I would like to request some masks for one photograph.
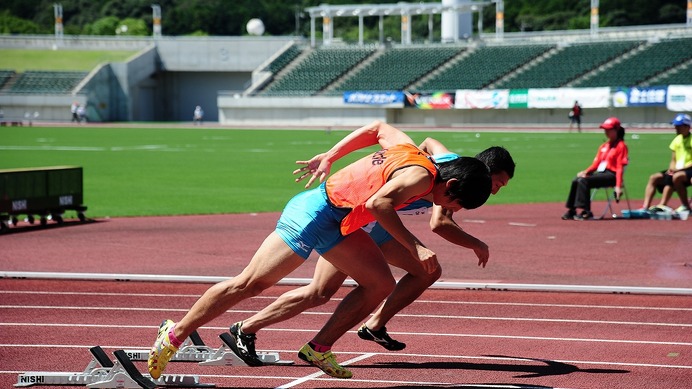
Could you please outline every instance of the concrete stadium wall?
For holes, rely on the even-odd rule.
[[[159,82],[156,94],[157,112],[160,116],[157,120],[192,121],[193,111],[198,104],[204,109],[204,121],[218,122],[219,118],[219,110],[217,106],[217,94],[219,90],[234,90],[241,91],[251,77],[251,72],[173,72],[160,72],[157,76]]]
[[[70,107],[73,101],[77,101],[81,105],[87,103],[87,97],[83,95],[74,96],[69,94],[63,95],[45,95],[23,94],[14,94],[10,95],[0,95],[0,108],[3,112],[3,116],[0,121],[22,121],[26,125],[30,121],[34,122],[41,121],[64,121],[69,122],[71,119]]]
[[[407,108],[392,110],[390,118],[393,122],[407,124],[420,124],[434,126],[445,126],[453,127],[473,125],[497,125],[501,126],[524,125],[569,126],[568,109],[516,109],[494,110],[461,110],[457,109],[451,110],[437,111]],[[598,127],[607,117],[616,116],[624,123],[631,123],[637,126],[656,125],[670,122],[674,112],[669,111],[663,107],[638,107],[636,108],[611,108],[585,109],[582,121],[583,126]]]
[[[376,106],[344,106],[342,97],[312,97],[308,98],[300,97],[289,98],[273,97],[264,97],[244,98],[239,95],[222,94],[218,97],[219,115],[219,122],[224,125],[239,126],[322,126],[360,126],[375,119],[387,121],[387,108]]]
[[[45,96],[6,94],[0,95],[0,106],[6,118],[24,116],[25,112],[40,112],[41,120],[56,121],[69,121],[69,107],[73,99],[87,105],[87,117],[92,121],[189,121],[196,105],[201,105],[205,112],[205,121],[218,121],[217,93],[222,90],[242,91],[251,84],[252,72],[288,43],[303,38],[287,37],[165,37],[155,39],[148,37],[95,37],[65,36],[60,41],[49,35],[38,36],[0,36],[0,48],[59,50],[138,50],[139,54],[125,62],[103,64],[94,69],[73,95],[55,96]]]
[[[403,125],[431,127],[505,126],[518,125],[523,126],[534,125],[556,127],[569,127],[568,109],[523,109],[489,110],[425,110],[413,108],[404,108],[401,104],[384,106],[344,104],[342,97],[295,97],[291,98],[271,97],[247,97],[225,94],[218,96],[219,122],[224,125],[233,126],[359,126],[374,120],[380,120]],[[640,107],[636,108],[586,109],[582,127],[597,128],[604,119],[611,116],[618,116],[627,126],[644,127],[667,127],[674,113],[662,107]]]
[[[195,105],[201,105],[205,112],[205,120],[233,126],[252,125],[283,126],[353,126],[376,120],[409,125],[448,127],[474,125],[537,124],[551,126],[568,125],[566,110],[545,109],[507,110],[464,110],[434,111],[406,108],[400,105],[380,106],[346,105],[340,97],[300,97],[282,98],[242,97],[242,92],[251,84],[253,72],[289,42],[303,39],[292,37],[164,37],[159,39],[122,37],[85,37],[65,36],[60,42],[50,35],[40,36],[0,36],[0,47],[44,49],[61,48],[93,50],[140,50],[139,54],[127,62],[102,65],[92,71],[82,87],[73,95],[57,95],[43,96],[8,94],[0,95],[0,106],[6,118],[15,117],[23,118],[28,113],[38,112],[41,120],[70,121],[69,106],[75,100],[87,104],[87,116],[93,121],[190,121]],[[669,122],[672,113],[664,108],[586,109],[585,125],[597,125],[603,118],[613,115],[619,116],[626,123],[641,125]],[[612,33],[633,34],[663,33],[667,31],[646,29],[614,29]],[[546,39],[547,34],[538,34],[536,39]],[[674,31],[677,25],[665,27]],[[528,33],[523,39],[535,36]],[[578,32],[570,33],[577,37]]]
[[[252,72],[268,58],[289,42],[297,40],[293,37],[165,37],[156,41],[157,49],[161,59],[161,69],[167,71],[183,72],[187,71],[192,72]]]
[[[219,108],[217,104],[217,94],[221,91],[243,91],[252,83],[252,72],[288,43],[294,41],[293,37],[172,37],[156,41],[156,48],[159,58],[159,71],[155,77],[155,84],[143,86],[154,89],[149,93],[153,96],[154,103],[151,110],[154,114],[154,118],[150,119],[142,112],[134,115],[135,120],[157,120],[191,121],[195,106],[200,105],[204,111],[204,120],[215,122],[219,120]]]

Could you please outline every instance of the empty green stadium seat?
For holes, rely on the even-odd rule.
[[[661,41],[653,44],[641,51],[605,70],[596,74],[592,77],[574,84],[579,87],[602,86],[636,86],[662,72],[692,58],[692,38],[677,39]],[[681,81],[688,84],[692,81],[688,71],[679,75]],[[688,75],[685,82],[684,78],[684,74]],[[664,84],[669,83],[665,80]]]
[[[302,53],[302,49],[295,45],[292,45],[282,53],[280,55],[264,68],[264,71],[268,71],[273,73],[277,73],[290,63],[297,57]]]
[[[312,95],[324,88],[329,84],[373,53],[374,48],[355,47],[322,47],[314,50],[299,63],[282,77],[271,83],[258,94],[265,96],[298,96]]]
[[[688,85],[692,83],[692,65],[688,65],[687,67],[679,71],[674,73],[670,73],[656,80],[655,84],[660,85],[672,85],[681,84]]]
[[[70,93],[88,74],[87,72],[67,71],[27,71],[19,75],[17,79],[10,89],[9,93],[52,94],[59,94]]]
[[[15,75],[15,71],[13,70],[0,70],[0,88],[2,88],[11,77]]]
[[[591,70],[637,47],[642,42],[636,41],[598,42],[575,44],[566,47],[562,50],[513,78],[499,83],[497,88],[549,88],[560,87]]]
[[[481,89],[523,64],[545,52],[555,46],[547,45],[493,46],[480,47],[463,59],[423,83],[417,90],[426,91],[464,89]]]
[[[405,48],[392,48],[387,50],[373,61],[344,81],[335,91],[366,90],[375,91],[402,90],[460,52],[463,49],[451,47],[409,47]]]

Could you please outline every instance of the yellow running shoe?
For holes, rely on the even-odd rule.
[[[161,375],[166,366],[169,361],[178,350],[178,348],[172,345],[169,338],[169,332],[171,328],[175,323],[170,320],[164,320],[160,326],[156,340],[150,351],[148,359],[148,369],[149,373],[153,379],[158,379]]]
[[[352,372],[344,368],[338,364],[334,355],[330,350],[324,353],[320,353],[314,350],[309,344],[305,344],[298,353],[299,358],[317,367],[330,376],[337,378],[352,378]]]

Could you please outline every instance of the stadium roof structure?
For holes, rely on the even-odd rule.
[[[495,4],[498,12],[504,12],[503,0],[462,0],[449,5],[442,2],[432,3],[411,3],[401,2],[394,4],[369,4],[335,5],[323,4],[319,6],[306,8],[306,12],[310,15],[311,37],[311,45],[315,47],[315,21],[318,17],[323,19],[323,43],[329,45],[333,40],[333,17],[359,17],[359,44],[363,44],[363,18],[379,16],[380,43],[383,41],[383,26],[382,19],[386,16],[398,16],[402,17],[401,26],[402,44],[411,44],[411,16],[440,14],[445,13],[458,13],[481,12],[484,7]],[[432,36],[432,20],[429,18],[429,29]],[[482,31],[482,18],[479,18],[479,31]]]

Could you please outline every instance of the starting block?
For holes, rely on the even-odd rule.
[[[213,388],[215,384],[203,384],[199,382],[199,377],[191,375],[162,375],[158,380],[152,380],[150,376],[141,374],[123,350],[113,352],[117,360],[113,363],[99,345],[90,349],[93,358],[83,372],[72,373],[54,372],[28,372],[19,375],[16,387],[27,387],[37,385],[73,385],[84,386],[88,388],[101,388],[154,389],[159,386],[168,387],[190,387]]]
[[[113,362],[109,359],[103,350],[99,346],[89,349],[92,355],[92,359],[84,370],[85,371],[72,373],[64,372],[29,372],[18,375],[18,383],[13,386],[17,387],[27,387],[35,385],[86,385],[100,380],[104,378],[114,366]]]
[[[234,341],[228,333],[224,333],[219,336],[223,343],[218,349],[211,348],[204,343],[195,330],[183,343],[170,362],[195,362],[202,366],[247,366],[247,364],[239,358],[231,351],[230,346]],[[262,360],[265,365],[292,365],[294,362],[290,360],[280,360],[279,353],[273,352],[258,352],[257,355]],[[147,361],[149,350],[123,350],[131,361]]]

